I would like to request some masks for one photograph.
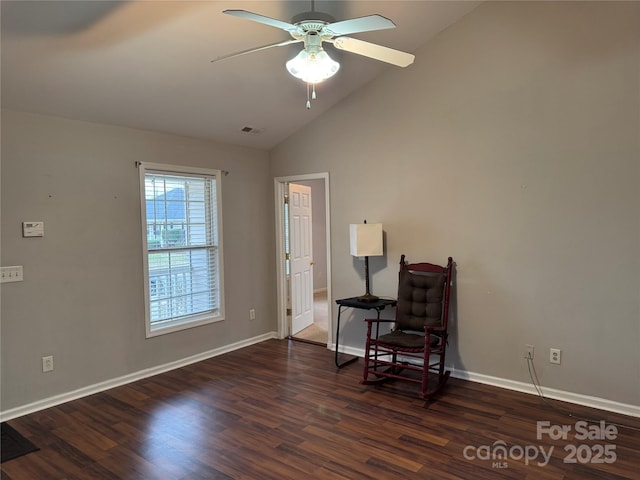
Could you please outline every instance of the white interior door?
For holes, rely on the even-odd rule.
[[[295,184],[289,184],[289,213],[290,223],[289,227],[290,243],[291,293],[292,325],[290,334],[294,335],[313,323],[313,273],[312,238],[311,187]]]

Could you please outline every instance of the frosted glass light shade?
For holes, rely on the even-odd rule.
[[[350,252],[352,256],[362,257],[371,256],[379,256],[383,255],[383,234],[382,223],[376,224],[350,224]]]
[[[334,75],[338,71],[340,67],[339,63],[330,58],[328,54],[322,49],[316,52],[309,52],[304,49],[297,55],[286,63],[286,67],[290,74],[308,83],[318,83]]]

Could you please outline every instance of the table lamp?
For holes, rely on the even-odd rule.
[[[377,302],[380,299],[370,293],[369,272],[368,256],[379,256],[383,255],[383,235],[382,224],[367,224],[365,219],[364,224],[350,224],[350,252],[352,256],[361,257],[365,257],[365,281],[366,291],[364,295],[357,298],[358,301],[369,303]]]

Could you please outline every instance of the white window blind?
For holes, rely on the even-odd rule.
[[[222,319],[221,256],[219,213],[219,195],[217,170],[206,173],[176,172],[164,169],[160,170],[143,165],[144,173],[140,175],[143,186],[143,205],[146,269],[147,336],[190,327]]]

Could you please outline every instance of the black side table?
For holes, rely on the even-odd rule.
[[[378,320],[380,317],[380,312],[387,307],[392,307],[396,305],[397,301],[392,299],[380,299],[374,302],[363,302],[358,300],[359,297],[353,297],[351,298],[335,300],[339,307],[337,321],[335,345],[335,363],[338,368],[340,368],[357,360],[357,356],[350,359],[340,364],[338,361],[339,349],[340,319],[342,308],[353,308],[367,310],[376,310]]]

